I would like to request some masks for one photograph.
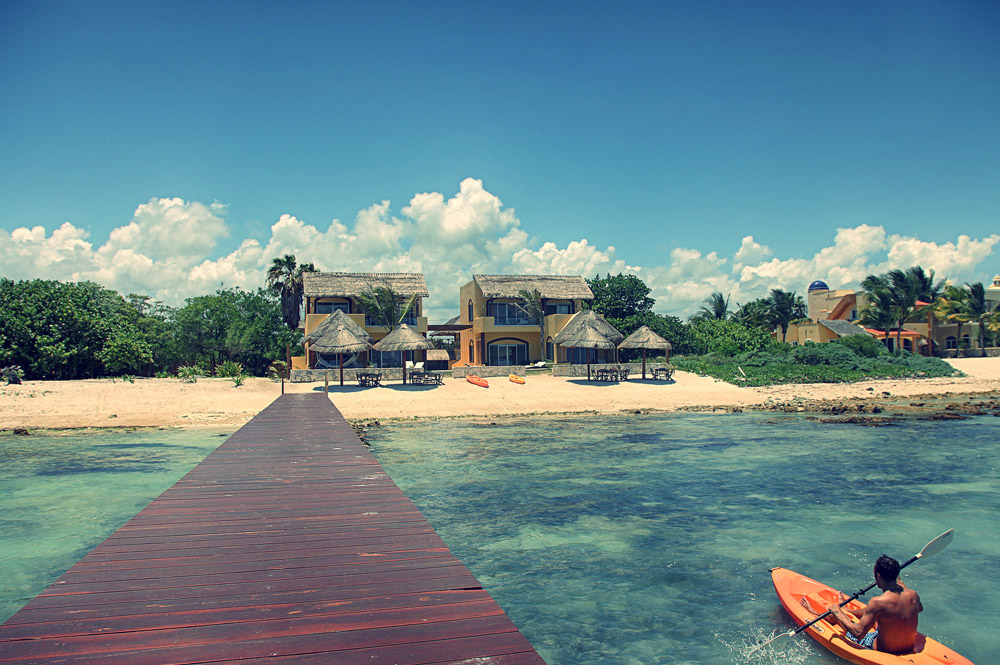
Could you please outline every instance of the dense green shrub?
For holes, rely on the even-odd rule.
[[[889,352],[882,341],[871,336],[858,334],[860,335],[851,335],[833,340],[831,344],[847,347],[857,355],[869,358],[876,358]]]
[[[230,378],[243,375],[244,371],[243,367],[240,363],[230,360],[226,360],[215,367],[215,375],[218,377]]]

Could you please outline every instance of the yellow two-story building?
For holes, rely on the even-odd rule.
[[[305,272],[303,276],[303,290],[305,314],[302,326],[306,336],[336,310],[341,310],[367,331],[377,341],[390,332],[360,305],[357,297],[380,287],[387,287],[399,295],[401,302],[406,302],[415,297],[415,303],[402,321],[422,335],[426,335],[428,328],[427,318],[423,314],[423,299],[429,296],[423,273],[349,273]],[[404,360],[401,352],[388,353],[369,351],[345,359],[345,367],[402,367]],[[309,351],[307,343],[305,356],[292,358],[294,369],[339,367],[339,358]],[[407,352],[407,360],[411,359],[409,354],[415,354],[414,360],[424,360],[424,351]]]
[[[457,335],[455,365],[523,365],[541,360],[560,362],[572,361],[573,349],[558,349],[552,340],[593,295],[584,278],[579,276],[534,275],[474,275],[472,280],[460,288],[460,324],[466,327]],[[522,293],[540,293],[544,317],[540,320],[532,317],[523,304]]]

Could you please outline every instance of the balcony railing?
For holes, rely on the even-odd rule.
[[[379,319],[366,314],[365,319],[365,327],[380,327],[384,325],[382,321]],[[401,323],[411,326],[416,326],[418,323],[418,317],[415,315],[407,315],[402,319]]]
[[[502,317],[494,316],[494,325],[499,326],[538,326],[539,322],[536,318],[512,316]]]

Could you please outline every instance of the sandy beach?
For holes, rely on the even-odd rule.
[[[749,389],[684,372],[676,373],[673,383],[635,380],[616,384],[591,382],[581,379],[556,378],[546,374],[530,375],[524,386],[500,378],[490,380],[490,388],[480,388],[462,380],[446,379],[443,386],[412,386],[394,382],[378,388],[330,385],[330,398],[346,417],[355,421],[422,417],[499,416],[536,413],[657,411],[766,409],[787,410],[823,410],[832,405],[888,403],[920,398],[1000,394],[1000,358],[970,358],[951,361],[966,377],[868,381],[850,384],[798,384]],[[0,430],[105,427],[241,426],[281,394],[281,384],[265,379],[249,379],[239,388],[227,379],[200,379],[194,384],[172,379],[135,379],[134,383],[119,380],[35,381],[0,387]],[[285,392],[323,392],[323,383],[285,384]]]

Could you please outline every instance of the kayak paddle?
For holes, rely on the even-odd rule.
[[[931,541],[918,553],[900,565],[900,571],[921,558],[931,556],[941,551],[950,543],[954,535],[954,529],[949,529]],[[786,633],[782,633],[772,638],[766,642],[756,647],[746,654],[748,656],[779,638],[785,636],[794,636],[828,616],[832,613],[828,611],[801,626]],[[875,586],[877,582],[873,582],[850,597],[839,603],[840,608],[865,594]]]

